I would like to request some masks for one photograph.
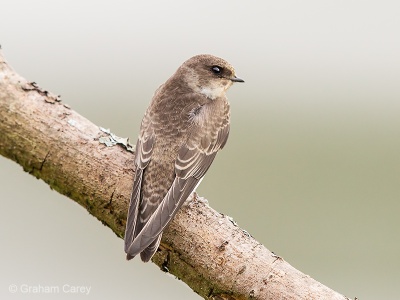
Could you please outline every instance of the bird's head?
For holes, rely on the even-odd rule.
[[[187,85],[195,92],[201,93],[211,100],[223,95],[230,86],[235,82],[245,82],[236,76],[234,68],[226,61],[220,58],[206,54],[201,54],[193,57],[184,62],[178,71]]]

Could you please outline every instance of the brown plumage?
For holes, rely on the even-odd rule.
[[[125,234],[125,251],[129,260],[140,253],[143,262],[148,262],[157,250],[161,239],[162,232],[188,197],[195,189],[210,166],[219,149],[223,148],[228,138],[230,113],[225,91],[235,82],[244,82],[236,76],[233,67],[223,59],[210,55],[197,55],[184,62],[172,76],[162,85],[157,89],[141,123],[140,133],[137,141],[135,163],[136,171],[129,209]]]

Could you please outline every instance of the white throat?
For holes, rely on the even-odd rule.
[[[193,90],[193,91],[201,94],[205,96],[211,100],[214,100],[224,94],[231,84],[225,84],[221,81],[210,82],[205,86],[201,83],[200,82],[198,74],[196,74],[193,70],[189,69],[189,74],[186,78],[186,80],[188,84]]]
[[[225,87],[223,86],[219,86],[217,87],[210,88],[208,87],[202,87],[199,92],[204,95],[208,98],[212,100],[216,99],[218,97],[225,91]]]

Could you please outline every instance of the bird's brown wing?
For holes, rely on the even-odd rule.
[[[143,175],[144,170],[150,162],[152,154],[155,141],[155,136],[150,124],[149,120],[145,117],[142,123],[142,128],[141,133],[137,141],[135,153],[135,167],[136,165],[134,184],[129,206],[128,215],[124,239],[125,243],[125,252],[127,253],[129,247],[132,243],[135,237],[134,236],[138,218],[138,212],[140,204],[142,183]]]
[[[219,149],[223,148],[227,140],[229,133],[229,120],[223,120],[217,128],[212,128],[213,133],[201,128],[193,128],[188,140],[180,149],[175,164],[175,170],[176,176],[171,187],[158,207],[139,233],[130,244],[126,250],[129,256],[135,256],[151,245],[157,240],[164,229],[170,222],[184,202],[193,191],[209,168]],[[154,252],[147,258],[150,259],[152,255],[157,249],[154,249]]]

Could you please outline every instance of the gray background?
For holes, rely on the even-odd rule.
[[[300,270],[345,295],[362,299],[399,299],[400,267],[400,200],[400,5],[398,1],[195,1],[29,1],[3,0],[0,5],[0,40],[6,59],[22,76],[57,94],[74,109],[95,123],[110,129],[118,135],[136,139],[141,118],[155,89],[170,76],[184,60],[198,53],[209,53],[226,58],[247,83],[233,86],[228,94],[232,110],[232,129],[227,146],[219,155],[198,191],[208,199],[214,208],[232,217],[262,243]],[[0,299],[200,299],[197,295],[179,281],[136,259],[127,263],[123,251],[123,242],[81,207],[24,172],[17,164],[0,157],[1,211],[0,223],[1,245]],[[23,284],[61,287],[65,284],[91,286],[90,295],[63,293],[49,295],[20,292]],[[8,291],[11,283],[20,288],[15,295]]]

